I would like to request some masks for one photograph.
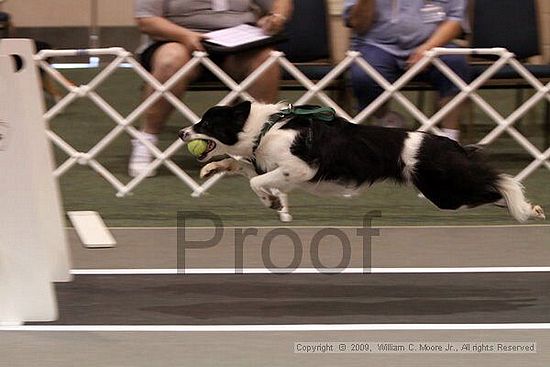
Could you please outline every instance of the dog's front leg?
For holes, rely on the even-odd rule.
[[[232,158],[228,158],[215,162],[209,163],[202,168],[200,172],[200,177],[205,178],[221,172],[225,172],[229,174],[235,174],[242,175],[248,178],[250,178],[256,175],[255,171],[251,165],[245,162],[240,162]]]
[[[291,222],[293,218],[291,214],[289,213],[288,194],[284,193],[277,189],[271,189],[272,193],[278,197],[280,201],[281,205],[281,209],[278,210],[279,218],[282,222]]]
[[[250,179],[250,184],[252,189],[257,195],[266,207],[279,211],[285,210],[288,215],[288,200],[286,194],[282,191],[288,186],[286,178],[282,169],[278,168],[274,170]]]

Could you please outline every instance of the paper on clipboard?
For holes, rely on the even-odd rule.
[[[210,43],[216,44],[225,47],[234,47],[243,45],[265,39],[271,37],[265,33],[261,28],[243,23],[242,25],[206,33],[207,41]]]

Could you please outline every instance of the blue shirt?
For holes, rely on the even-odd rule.
[[[395,56],[405,58],[409,56],[413,50],[428,39],[442,21],[451,20],[463,22],[465,13],[465,0],[375,0],[375,16],[372,24],[365,35],[352,34],[352,47],[356,48],[364,44],[368,44],[376,46]],[[446,16],[438,22],[425,23],[420,10],[427,4],[433,4],[441,7]],[[351,7],[356,4],[357,0],[345,0],[343,15],[347,25]]]

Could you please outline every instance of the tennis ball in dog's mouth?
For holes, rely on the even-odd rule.
[[[198,157],[202,155],[207,149],[208,145],[206,141],[201,139],[191,140],[187,145],[188,150],[193,156]]]

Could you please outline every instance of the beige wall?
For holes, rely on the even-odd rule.
[[[91,4],[93,0],[8,0],[0,5],[0,9],[11,13],[17,26],[22,27],[49,27],[72,26],[89,26],[91,22]],[[130,26],[134,24],[133,17],[133,0],[97,0],[99,8],[99,26]],[[348,32],[342,24],[340,16],[343,0],[328,0],[331,17],[331,26],[333,33],[333,48],[336,58],[341,58],[347,46]],[[541,13],[541,24],[542,42],[545,62],[550,62],[550,0],[538,0]]]
[[[121,26],[134,25],[133,10],[134,12],[134,0],[98,0],[99,10],[99,24],[102,26]]]
[[[61,26],[76,26],[89,24],[90,12],[89,0],[48,0],[44,1],[36,0],[8,0],[2,6],[3,10],[10,13],[16,26],[24,27]]]
[[[341,18],[343,0],[326,0],[327,2],[330,15],[330,22],[332,41],[331,48],[332,46],[333,59],[336,61],[342,60],[348,48],[350,32],[349,29],[344,26]]]
[[[93,0],[6,0],[1,7],[3,11],[9,12],[12,16],[15,24],[19,27],[49,27],[72,26],[87,26],[91,25],[92,3]],[[129,26],[134,24],[133,17],[133,0],[96,0],[98,5],[98,22],[100,26]]]

